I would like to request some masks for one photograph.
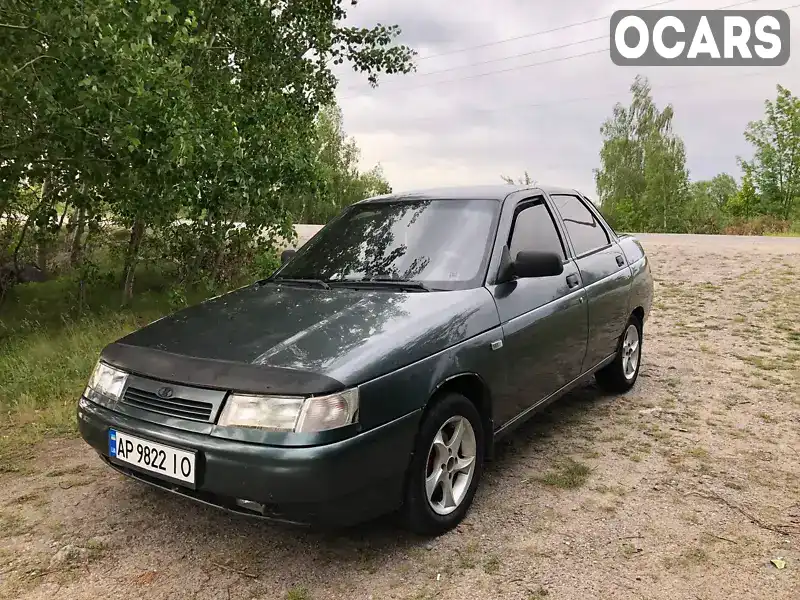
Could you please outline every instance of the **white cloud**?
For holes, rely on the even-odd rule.
[[[362,151],[362,164],[367,168],[380,162],[395,190],[462,184],[499,183],[501,173],[519,177],[525,169],[540,181],[577,188],[594,195],[593,169],[599,165],[600,128],[616,101],[627,102],[629,85],[638,72],[650,78],[656,102],[661,106],[672,102],[676,114],[674,126],[686,143],[689,167],[693,178],[708,178],[723,170],[738,176],[736,156],[750,154],[742,132],[749,121],[762,117],[764,100],[774,97],[777,82],[800,94],[800,70],[794,57],[784,67],[670,67],[635,69],[615,66],[609,58],[607,39],[587,42],[560,49],[549,48],[608,34],[608,19],[560,31],[418,61],[418,74],[383,78],[378,89],[371,89],[360,75],[342,70],[339,97],[347,133],[355,137]],[[353,24],[393,23],[404,29],[400,41],[418,50],[422,57],[603,17],[620,8],[638,8],[656,2],[646,0],[599,3],[588,0],[562,0],[550,3],[521,0],[402,0],[363,0],[350,13]],[[723,0],[675,0],[662,8],[716,8],[734,3]],[[744,9],[780,8],[791,5],[790,0],[762,0],[740,7]],[[545,51],[485,65],[455,69],[469,64],[541,50]],[[800,34],[800,10],[791,10],[793,38]],[[524,66],[597,50],[596,54],[528,67]],[[480,77],[474,75],[503,69],[514,70]],[[428,76],[422,74],[445,69],[455,70]],[[760,76],[744,76],[757,71]]]

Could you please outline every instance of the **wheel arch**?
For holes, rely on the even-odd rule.
[[[485,449],[485,458],[491,457],[493,449],[493,437],[492,400],[490,388],[486,382],[479,374],[472,372],[463,372],[445,377],[433,390],[425,407],[426,412],[437,398],[451,392],[461,394],[474,404],[481,418],[484,431]]]

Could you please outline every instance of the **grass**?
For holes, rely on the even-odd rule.
[[[121,293],[113,278],[102,278],[90,288],[82,308],[78,298],[78,285],[74,278],[66,276],[42,283],[21,285],[13,288],[3,307],[0,319],[0,438],[0,463],[2,470],[15,472],[21,469],[30,446],[45,437],[75,435],[75,405],[90,375],[101,349],[109,343],[173,310],[163,275],[143,269],[137,281],[137,293],[130,307],[120,308]]]
[[[307,588],[300,586],[295,586],[288,590],[285,596],[285,600],[310,600],[311,596]]]
[[[770,232],[764,233],[765,236],[772,237],[800,237],[800,231],[791,230],[784,232]]]
[[[477,563],[477,553],[479,546],[477,542],[473,541],[473,542],[468,543],[464,550],[456,550],[456,554],[458,555],[458,567],[464,569],[470,569],[475,567]]]
[[[698,446],[699,447],[694,447],[687,450],[686,454],[692,457],[696,458],[700,460],[707,460],[710,454],[709,451],[705,448]]]
[[[701,547],[692,547],[684,550],[681,554],[676,557],[667,557],[664,561],[667,569],[678,568],[687,569],[705,564],[709,561],[709,557],[706,551]]]
[[[768,413],[764,412],[763,412],[758,415],[758,416],[764,421],[768,423],[778,423],[779,419],[776,418]]]
[[[549,486],[565,489],[574,489],[583,486],[587,481],[592,470],[589,466],[579,462],[571,458],[568,458],[561,461],[552,469],[534,479]]]
[[[0,430],[0,458],[9,451],[9,438],[20,443],[31,443],[44,436],[70,435],[74,430],[74,408],[103,346],[136,328],[142,322],[132,315],[120,315],[115,318],[86,318],[63,327],[59,335],[52,335],[45,329],[14,338],[2,345],[0,352],[0,378],[4,383],[0,399],[0,409],[8,415],[8,431]]]
[[[630,543],[625,542],[620,547],[621,554],[627,559],[628,559],[636,555],[639,551],[635,545]]]
[[[488,574],[495,574],[499,572],[500,566],[500,561],[498,557],[493,555],[486,560],[484,564],[484,571]]]
[[[762,357],[756,356],[749,356],[734,354],[736,358],[752,366],[762,370],[777,370],[781,368],[780,365],[769,361]]]
[[[24,519],[16,513],[8,512],[0,512],[0,538],[15,536],[24,533],[27,529],[27,525]]]

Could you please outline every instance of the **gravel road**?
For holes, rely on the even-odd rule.
[[[430,542],[404,533],[389,519],[339,533],[316,532],[248,520],[199,506],[127,480],[109,470],[80,440],[56,440],[32,449],[32,459],[18,472],[0,472],[0,597],[28,599],[148,598],[333,600],[426,599],[700,599],[763,598],[800,599],[800,239],[642,235],[656,277],[656,301],[645,331],[643,369],[635,390],[625,396],[604,396],[592,385],[576,391],[511,436],[487,470],[472,511],[458,530]]]

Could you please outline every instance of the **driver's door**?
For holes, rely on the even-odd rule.
[[[540,196],[522,201],[516,206],[507,242],[512,259],[521,251],[545,251],[558,253],[564,261],[564,272],[556,276],[523,279],[487,286],[494,296],[504,335],[503,346],[507,374],[505,382],[494,394],[494,421],[497,428],[507,425],[518,416],[541,402],[579,376],[586,349],[588,326],[588,314],[586,296],[576,264],[568,255],[567,246],[544,198]]]

